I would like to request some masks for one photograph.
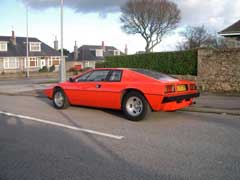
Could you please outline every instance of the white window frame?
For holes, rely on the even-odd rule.
[[[93,61],[89,61],[89,67],[94,68],[95,68],[95,62]]]
[[[19,69],[19,59],[15,57],[6,57],[4,58],[3,59],[3,68],[6,69]],[[13,62],[14,66],[9,66],[11,65],[10,60],[14,60],[14,64]]]
[[[30,51],[33,52],[41,52],[41,42],[31,42],[29,43],[30,47]],[[35,47],[38,47],[38,49],[35,49]],[[33,47],[34,47],[34,48],[33,49]]]
[[[90,62],[88,61],[87,60],[84,64],[84,68],[89,68],[90,66]]]
[[[114,56],[118,56],[121,55],[120,50],[114,50]]]
[[[29,67],[30,68],[37,68],[38,66],[38,58],[36,57],[29,57],[28,59],[29,63],[28,61]],[[35,66],[31,66],[30,63],[31,61],[35,61]],[[33,60],[30,60],[30,58],[33,58]]]
[[[103,49],[97,49],[95,50],[96,52],[96,57],[103,57]]]
[[[8,51],[7,42],[5,41],[0,41],[0,51],[5,51],[3,52]]]
[[[48,57],[48,67],[51,67],[53,63],[52,58],[51,56],[49,59]]]
[[[51,59],[51,65],[52,63],[51,67],[53,65],[53,61],[57,61],[57,59],[59,63],[57,63],[59,64],[54,66],[60,66],[61,62],[61,57],[57,56],[52,56]]]

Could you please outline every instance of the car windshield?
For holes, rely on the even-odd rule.
[[[132,69],[133,71],[146,75],[158,80],[167,81],[176,81],[177,79],[168,75],[158,72],[150,70],[144,69]]]

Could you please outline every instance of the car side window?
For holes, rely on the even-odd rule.
[[[95,71],[91,74],[90,75],[87,79],[86,81],[105,81],[105,80],[107,77],[109,73],[109,70],[98,70],[96,71]]]
[[[89,73],[86,73],[82,75],[76,79],[76,82],[79,82],[86,81],[89,76],[92,72],[87,72]]]
[[[109,78],[109,81],[113,82],[117,82],[121,81],[122,73],[122,71],[120,70],[116,70],[112,71],[112,72]]]

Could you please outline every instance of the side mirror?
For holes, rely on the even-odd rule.
[[[69,79],[69,82],[75,82],[75,81],[71,76]]]

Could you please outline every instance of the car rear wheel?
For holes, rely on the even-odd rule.
[[[144,96],[141,93],[134,91],[127,93],[124,97],[122,105],[122,109],[127,119],[134,121],[139,121],[143,119],[148,115],[151,110],[151,109],[147,101]]]
[[[69,103],[67,97],[62,89],[57,89],[54,91],[53,98],[53,103],[55,107],[55,108],[60,109],[67,109],[65,108],[69,107]]]

